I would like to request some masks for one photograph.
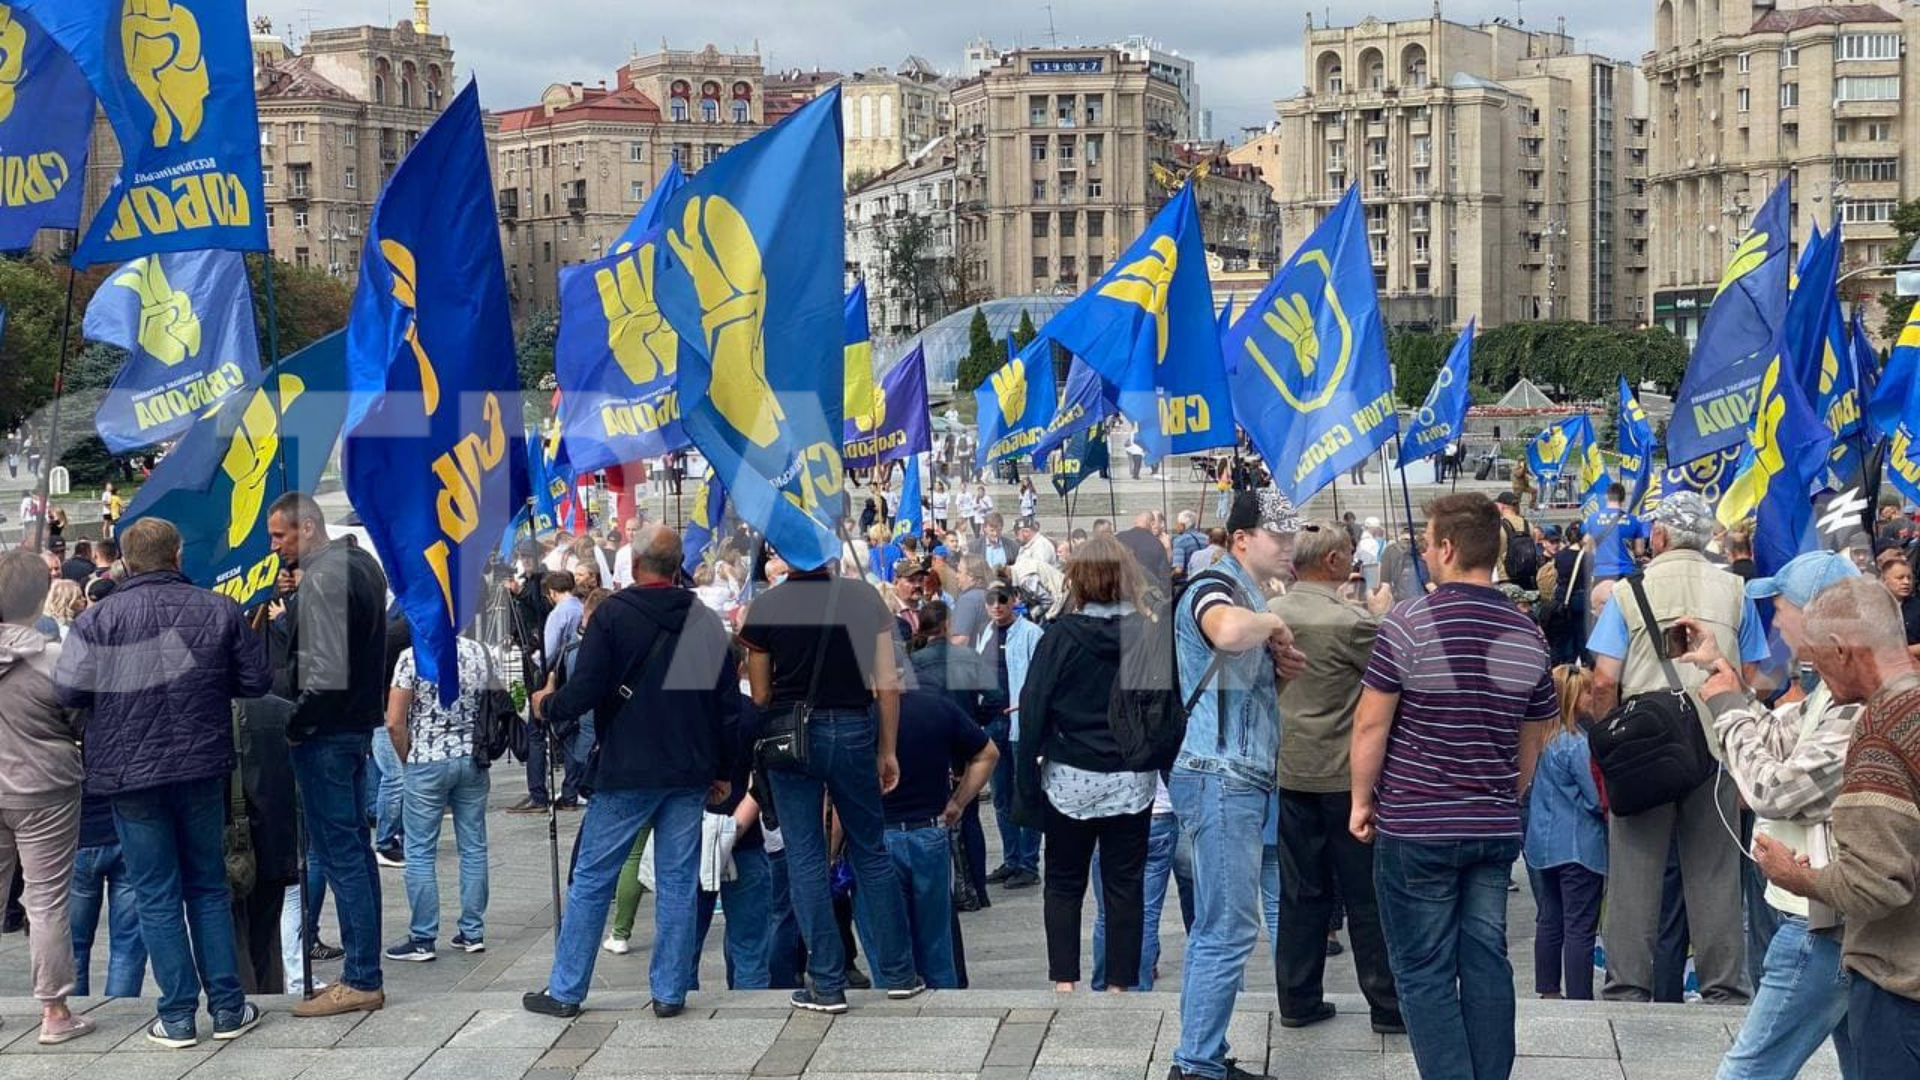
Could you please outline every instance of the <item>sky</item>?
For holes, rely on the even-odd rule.
[[[674,49],[752,50],[757,39],[767,69],[815,68],[848,72],[895,65],[916,53],[944,72],[958,69],[966,42],[983,36],[998,47],[1103,44],[1142,33],[1195,61],[1201,108],[1213,110],[1215,138],[1236,138],[1239,128],[1262,126],[1273,118],[1273,101],[1297,94],[1306,81],[1302,49],[1306,13],[1325,26],[1330,5],[1345,25],[1371,14],[1384,20],[1428,17],[1433,0],[1366,0],[1305,5],[1293,0],[1186,0],[1061,0],[1050,5],[1030,0],[784,0],[729,0],[725,3],[612,0],[433,0],[432,29],[450,36],[458,72],[479,77],[484,106],[498,110],[531,104],[550,83],[608,79],[635,52],[658,51],[663,39]],[[1501,16],[1546,31],[1564,14],[1577,48],[1621,59],[1637,59],[1651,44],[1652,0],[1630,0],[1630,11],[1609,23],[1581,5],[1551,6],[1543,0],[1446,0],[1441,11],[1449,20],[1471,24]],[[276,31],[296,45],[309,30],[369,23],[391,25],[413,12],[410,0],[249,0],[250,15],[272,17]]]

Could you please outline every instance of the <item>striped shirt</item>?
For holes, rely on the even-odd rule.
[[[1364,680],[1365,687],[1399,697],[1381,778],[1376,788],[1376,825],[1382,834],[1406,840],[1463,840],[1522,836],[1518,795],[1519,736],[1522,722],[1558,720],[1558,703],[1545,642],[1535,624],[1494,588],[1452,582],[1397,607],[1381,622]]]

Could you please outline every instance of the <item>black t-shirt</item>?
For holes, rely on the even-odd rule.
[[[791,574],[787,580],[765,592],[751,604],[739,636],[748,648],[771,655],[773,670],[773,705],[796,705],[805,698],[818,651],[826,649],[815,709],[863,709],[872,704],[872,671],[876,638],[892,631],[893,619],[874,588],[862,581],[830,578],[825,573]],[[826,631],[829,593],[838,591],[831,632]]]
[[[913,691],[902,695],[896,753],[899,762],[901,779],[894,791],[882,797],[886,823],[919,822],[935,818],[944,812],[953,791],[952,777],[986,745],[987,735],[947,695],[935,692]]]
[[[61,572],[62,578],[83,586],[90,580],[96,571],[95,565],[92,561],[75,557],[69,557],[63,561]]]
[[[1907,643],[1911,645],[1920,644],[1920,592],[1902,602],[1901,607]]]

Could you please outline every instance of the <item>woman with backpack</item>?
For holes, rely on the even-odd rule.
[[[1044,832],[1044,913],[1050,977],[1059,992],[1071,992],[1079,981],[1082,908],[1095,850],[1100,854],[1102,891],[1106,920],[1104,972],[1110,993],[1139,984],[1144,910],[1144,875],[1158,773],[1127,769],[1109,719],[1109,703],[1121,663],[1123,633],[1150,632],[1140,606],[1144,583],[1135,562],[1110,534],[1089,539],[1067,566],[1065,611],[1046,631],[1035,652],[1020,697],[1014,818],[1018,824]]]
[[[1535,946],[1535,991],[1544,999],[1567,1000],[1593,1000],[1593,952],[1607,870],[1607,830],[1604,810],[1591,761],[1585,726],[1590,720],[1592,672],[1563,664],[1552,670],[1561,712],[1560,723],[1542,750],[1529,796],[1524,853],[1538,886]]]

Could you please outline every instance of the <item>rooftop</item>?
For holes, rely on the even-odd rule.
[[[1750,32],[1788,32],[1814,26],[1862,23],[1899,23],[1900,17],[1872,4],[1841,4],[1786,10],[1772,10],[1755,20]]]

